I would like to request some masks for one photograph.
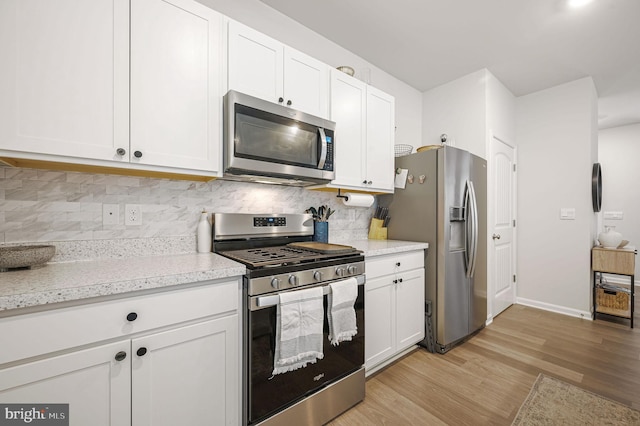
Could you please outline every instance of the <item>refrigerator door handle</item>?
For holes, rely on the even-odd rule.
[[[478,219],[477,202],[473,182],[467,180],[465,184],[465,196],[464,207],[466,218],[465,254],[466,268],[466,277],[471,279],[474,275],[477,255],[478,233]]]
[[[472,247],[471,266],[470,271],[468,275],[469,278],[473,277],[475,271],[478,249],[478,213],[477,200],[474,186],[473,182],[469,181],[470,194],[471,198],[472,222]]]
[[[464,245],[465,249],[465,263],[466,269],[465,273],[466,277],[470,277],[472,257],[473,234],[472,227],[472,216],[473,216],[471,204],[471,196],[470,181],[466,180],[465,184],[464,199],[465,230],[465,241]]]

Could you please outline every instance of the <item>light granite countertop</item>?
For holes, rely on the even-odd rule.
[[[212,253],[194,254],[187,254],[135,257],[120,259],[103,259],[86,261],[51,263],[33,270],[23,270],[0,273],[0,312],[62,302],[77,301],[102,296],[110,296],[135,291],[153,289],[244,275],[246,270],[244,265]]]
[[[167,255],[86,260],[79,261],[50,263],[43,267],[31,270],[23,270],[0,273],[0,313],[23,308],[30,308],[63,302],[78,302],[97,297],[119,295],[129,292],[162,288],[244,275],[246,271],[244,265],[212,253],[198,254],[197,253]],[[429,247],[427,243],[412,242],[392,240],[354,240],[340,242],[340,244],[351,245],[369,257],[425,249]]]
[[[366,258],[367,257],[406,252],[416,250],[428,249],[428,243],[420,242],[412,242],[396,240],[356,240],[341,243],[341,244],[350,245],[363,252]]]

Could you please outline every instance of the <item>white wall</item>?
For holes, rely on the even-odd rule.
[[[518,277],[517,288],[518,302],[579,316],[590,316],[590,252],[596,216],[593,212],[591,200],[591,171],[597,151],[597,95],[591,77],[579,80],[517,98],[516,132],[518,151],[518,244],[517,251]],[[576,208],[576,220],[560,220],[560,208]]]
[[[516,145],[516,97],[491,73],[487,71],[487,124],[488,130],[505,142],[512,145]],[[487,147],[487,154],[491,151]]]
[[[351,66],[356,72],[355,76],[359,77],[364,68],[370,69],[371,79],[371,85],[395,97],[396,115],[396,143],[410,144],[415,147],[419,146],[422,130],[422,100],[420,92],[342,47],[314,32],[276,10],[257,0],[197,0],[209,7],[229,17],[253,28],[283,43],[307,54],[334,67],[345,65]]]
[[[422,145],[429,145],[440,144],[440,136],[443,132],[449,136],[450,145],[466,150],[483,158],[487,158],[486,147],[487,122],[486,117],[487,87],[488,71],[483,69],[440,86],[423,93],[422,98],[422,118],[423,122],[422,137]]]
[[[636,124],[601,130],[599,134],[599,152],[598,157],[602,167],[603,183],[603,195],[602,212],[611,211],[620,211],[624,213],[623,220],[602,220],[603,225],[611,225],[616,227],[616,231],[621,233],[623,237],[636,247],[640,247],[640,196],[637,186],[640,181],[640,169],[637,164],[640,157],[640,124]],[[640,276],[640,262],[636,261],[636,283]]]

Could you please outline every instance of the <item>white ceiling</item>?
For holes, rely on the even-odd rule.
[[[570,9],[563,0],[276,0],[261,1],[347,49],[420,91],[424,91],[486,67],[517,97],[587,76],[594,78],[599,98],[599,128],[605,128],[640,122],[640,0],[596,0],[580,9]]]

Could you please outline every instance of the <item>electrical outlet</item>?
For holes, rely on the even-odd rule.
[[[119,204],[103,204],[103,225],[117,225],[119,222]]]
[[[141,225],[142,219],[141,215],[140,206],[132,204],[126,204],[125,207],[125,225],[134,226]]]

